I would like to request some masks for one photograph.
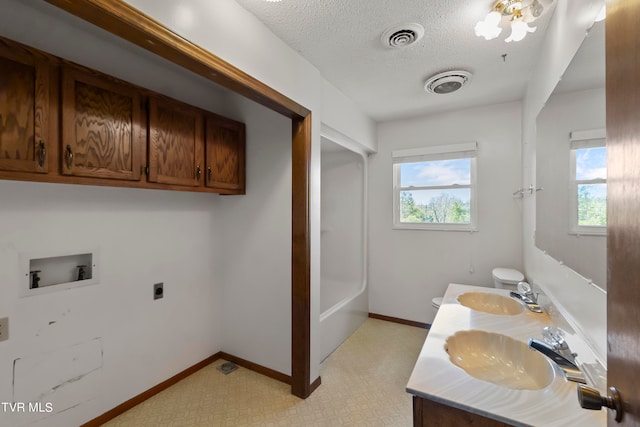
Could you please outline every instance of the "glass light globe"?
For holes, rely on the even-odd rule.
[[[529,32],[534,32],[536,29],[536,27],[529,27],[527,23],[526,23],[521,20],[513,20],[511,23],[511,27],[512,31],[510,36],[504,42],[520,41],[525,38],[526,34]]]
[[[479,21],[474,28],[476,36],[480,37],[484,37],[487,41],[495,38],[501,33],[502,29],[498,25],[500,21],[501,17],[500,12],[494,11],[488,14],[483,21]]]

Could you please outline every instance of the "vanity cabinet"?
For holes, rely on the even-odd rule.
[[[245,124],[216,115],[208,114],[205,119],[205,138],[207,174],[206,183],[207,187],[235,194],[245,194]]]
[[[48,173],[48,154],[51,143],[56,143],[51,140],[51,120],[49,112],[49,101],[51,86],[50,78],[51,72],[50,59],[44,54],[27,48],[21,45],[0,39],[0,171]]]
[[[203,133],[203,115],[201,111],[195,108],[167,98],[152,96],[149,100],[148,132],[149,136],[149,181],[164,184],[195,187],[201,185],[204,146]]]
[[[62,86],[62,127],[61,168],[62,174],[67,175],[108,179],[140,181],[141,175],[141,166],[146,153],[145,135],[141,128],[144,119],[142,97],[138,89],[123,82],[86,70],[66,66],[63,71]]]
[[[490,427],[506,427],[511,425],[502,422],[446,405],[414,395],[413,398],[413,423],[414,427],[440,426],[463,426]]]

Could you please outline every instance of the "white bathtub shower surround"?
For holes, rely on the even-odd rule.
[[[577,397],[577,383],[566,381],[560,369],[550,361],[553,371],[553,379],[550,384],[540,389],[530,390],[516,390],[472,377],[465,371],[451,362],[445,347],[446,339],[460,331],[477,330],[501,334],[525,343],[532,337],[540,340],[543,327],[552,324],[552,318],[546,314],[537,314],[526,310],[516,315],[496,315],[472,310],[458,303],[457,297],[463,293],[479,291],[507,296],[509,291],[498,289],[488,289],[465,285],[450,284],[436,319],[432,326],[407,385],[407,391],[414,395],[509,424],[521,426],[558,426],[579,425],[585,427],[606,426],[606,411],[591,411],[580,408]],[[568,331],[567,341],[571,349],[578,352],[578,364],[582,366],[582,361],[590,361],[594,359],[587,346],[580,345],[580,338]],[[588,384],[601,389],[602,384]]]
[[[357,329],[367,316],[368,306],[366,259],[366,205],[367,159],[365,154],[352,144],[353,151],[338,143],[334,139],[343,139],[333,133],[331,137],[323,136],[322,140],[321,169],[321,266],[320,299],[321,359],[325,358]]]

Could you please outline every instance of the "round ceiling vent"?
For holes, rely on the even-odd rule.
[[[472,74],[466,71],[460,70],[449,71],[436,74],[425,81],[424,87],[427,92],[438,94],[448,94],[456,91],[466,84],[471,78]]]
[[[385,46],[394,48],[407,46],[414,43],[422,38],[424,34],[424,28],[419,24],[414,23],[410,24],[406,24],[394,27],[387,30],[382,34],[381,39]]]

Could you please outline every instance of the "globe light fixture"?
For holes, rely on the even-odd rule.
[[[502,33],[502,27],[506,22],[510,22],[511,34],[505,40],[506,42],[519,41],[525,38],[527,34],[536,30],[536,27],[529,26],[530,23],[538,19],[549,7],[553,0],[497,0],[485,18],[477,23],[474,28],[476,36],[483,37],[487,40],[491,40],[496,38]]]

